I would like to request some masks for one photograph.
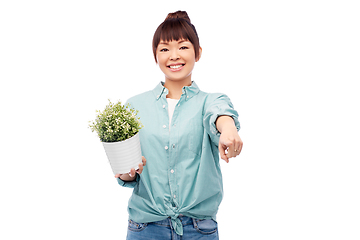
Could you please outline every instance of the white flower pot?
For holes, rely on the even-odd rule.
[[[140,142],[139,133],[136,134],[136,135],[126,140],[118,142],[102,142],[111,167],[114,174],[122,174],[129,173],[132,168],[138,169],[138,165],[142,162],[142,158]]]

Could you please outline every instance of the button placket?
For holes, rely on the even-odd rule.
[[[177,129],[173,128],[175,129],[172,129],[170,135],[169,147],[170,161],[169,170],[170,174],[169,175],[170,189],[173,203],[174,202],[177,208],[178,204],[177,203],[178,201],[177,197],[178,193],[176,177],[176,169],[177,155],[177,151],[176,147],[177,143],[176,139],[177,137],[177,132],[176,134]]]
[[[168,169],[168,175],[170,187],[170,195],[172,199],[172,202],[174,202],[176,206],[173,207],[178,207],[179,196],[178,194],[177,177],[176,164],[178,160],[177,152],[178,146],[178,132],[177,123],[178,117],[181,107],[181,106],[186,98],[186,94],[182,95],[178,103],[176,104],[172,120],[171,125],[171,129],[168,140],[168,148],[167,150],[169,162]],[[169,129],[170,125],[166,127]]]

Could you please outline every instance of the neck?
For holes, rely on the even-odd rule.
[[[169,91],[168,95],[165,97],[175,99],[180,99],[180,98],[182,94],[182,88],[185,86],[190,86],[192,83],[191,78],[185,80],[175,81],[167,79],[165,79],[165,82],[164,87],[166,87]]]

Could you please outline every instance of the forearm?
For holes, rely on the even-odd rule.
[[[237,131],[235,124],[235,123],[232,117],[225,115],[221,116],[219,116],[216,121],[216,126],[217,130],[221,133],[225,130],[233,130],[235,129]]]

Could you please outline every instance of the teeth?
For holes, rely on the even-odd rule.
[[[174,65],[170,66],[170,68],[175,69],[182,67],[184,65]]]

